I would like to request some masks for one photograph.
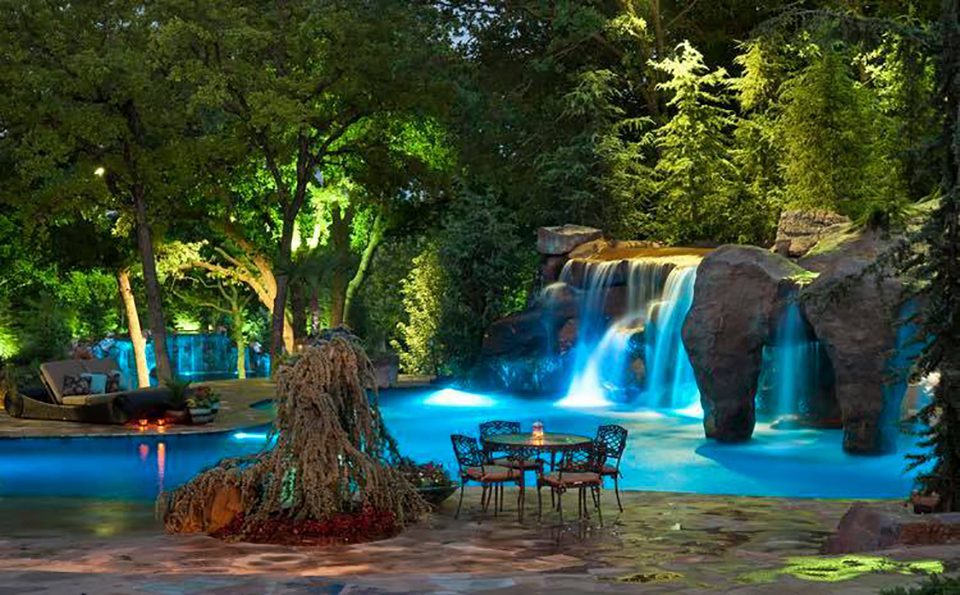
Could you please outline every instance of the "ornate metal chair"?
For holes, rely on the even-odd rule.
[[[563,523],[562,495],[567,491],[578,490],[578,518],[582,519],[589,515],[586,497],[587,489],[589,491],[601,525],[603,521],[600,503],[602,484],[602,470],[606,458],[604,445],[600,443],[591,443],[564,451],[557,471],[539,475],[537,483],[538,501],[538,518],[542,518],[542,505],[541,488],[545,486],[550,488],[556,499],[555,509],[559,514],[560,522]]]
[[[619,511],[623,512],[618,482],[621,475],[620,466],[622,457],[627,441],[628,431],[621,426],[612,424],[599,426],[595,440],[596,444],[602,444],[605,448],[605,459],[603,463],[601,477],[610,477],[614,480],[615,493]]]
[[[500,453],[494,452],[486,452],[489,462],[496,465],[520,470],[524,472],[529,471],[540,473],[543,467],[543,461],[537,458],[537,451],[529,451],[527,458],[519,458],[512,456],[512,451],[504,451]],[[513,421],[494,420],[481,423],[479,427],[482,439],[500,435],[521,433],[521,423]],[[501,492],[500,502],[502,507],[503,501]]]
[[[462,505],[464,490],[468,481],[478,482],[482,488],[481,506],[484,512],[488,509],[492,495],[494,502],[494,510],[495,516],[502,508],[502,486],[506,483],[512,482],[522,487],[523,481],[523,472],[517,469],[491,464],[485,458],[475,438],[462,435],[451,435],[452,446],[459,466],[460,488],[460,496],[455,518],[458,518]],[[518,498],[522,503],[524,489],[521,489]]]

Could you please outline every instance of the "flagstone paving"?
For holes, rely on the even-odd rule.
[[[168,536],[161,533],[148,504],[59,500],[34,501],[0,500],[0,593],[109,595],[113,594],[274,593],[562,593],[581,592],[626,593],[833,594],[863,595],[877,593],[880,588],[915,583],[929,570],[955,571],[960,565],[960,546],[901,549],[868,556],[820,557],[818,549],[850,502],[631,492],[625,494],[625,512],[618,515],[610,494],[604,499],[605,527],[595,522],[558,524],[551,514],[538,524],[533,513],[520,526],[510,507],[498,518],[478,513],[478,491],[470,490],[461,519],[454,519],[455,497],[447,501],[440,511],[393,539],[373,543],[333,547],[290,547],[224,543],[205,536]]]

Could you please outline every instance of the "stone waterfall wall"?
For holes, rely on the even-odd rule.
[[[900,282],[888,276],[882,277],[873,269],[878,257],[890,244],[873,231],[855,235],[847,230],[824,251],[810,253],[796,263],[764,249],[747,246],[724,246],[705,258],[699,267],[693,304],[682,334],[696,374],[705,412],[704,425],[707,436],[725,441],[748,440],[754,428],[754,406],[762,347],[769,343],[785,299],[791,292],[798,291],[803,315],[827,353],[835,376],[834,395],[839,405],[844,435],[843,447],[847,452],[863,454],[891,451],[898,431],[896,423],[902,392],[891,380],[893,371],[891,361],[897,349],[897,316],[902,294]]]
[[[782,297],[789,294],[789,290],[803,271],[791,262],[764,249],[747,246],[724,246],[705,257],[698,268],[693,304],[684,325],[682,337],[694,369],[704,411],[704,426],[707,436],[722,441],[742,441],[751,437],[755,423],[755,400],[762,363],[763,346],[770,343],[782,305]]]

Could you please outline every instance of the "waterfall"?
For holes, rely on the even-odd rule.
[[[810,413],[811,404],[821,389],[824,375],[830,372],[821,368],[824,358],[819,341],[809,332],[797,300],[792,298],[783,310],[774,333],[772,345],[764,347],[763,358],[763,369],[759,383],[762,394],[757,407],[768,417],[775,418]]]
[[[167,346],[175,376],[187,380],[236,378],[236,345],[227,335],[216,333],[205,334],[169,334]],[[94,353],[99,357],[112,357],[117,361],[118,367],[126,378],[135,380],[137,376],[135,359],[131,341],[127,338],[102,340]],[[256,354],[248,345],[246,355],[246,372],[248,377],[260,377],[269,376],[269,356]],[[154,345],[149,339],[146,345],[146,355],[148,368],[153,371],[156,365]],[[157,379],[151,373],[151,383],[156,385]]]
[[[680,338],[682,325],[692,302],[695,266],[679,267],[665,259],[642,258],[627,260],[577,263],[582,269],[578,335],[574,351],[574,370],[569,389],[558,405],[570,407],[600,407],[609,405],[612,400],[624,401],[640,393],[643,403],[649,406],[682,409],[696,404],[698,395],[692,369]],[[573,263],[569,261],[561,274],[561,282],[574,282]]]
[[[699,394],[692,366],[681,338],[682,327],[693,301],[696,267],[673,268],[668,278],[660,300],[649,305],[648,322],[645,337],[645,359],[647,370],[644,397],[646,404],[651,407],[682,410],[699,405]]]

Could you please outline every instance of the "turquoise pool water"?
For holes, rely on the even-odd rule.
[[[759,423],[753,441],[737,445],[722,445],[706,440],[696,411],[684,416],[675,412],[565,409],[550,401],[432,390],[387,390],[380,396],[383,415],[404,453],[418,460],[436,460],[454,469],[449,437],[450,433],[476,434],[479,422],[491,419],[519,420],[528,429],[534,420],[543,421],[547,430],[593,435],[599,423],[620,423],[631,431],[623,463],[623,486],[629,489],[768,496],[851,498],[900,498],[909,493],[913,482],[904,472],[904,453],[916,450],[910,437],[902,436],[898,454],[872,457],[853,457],[842,452],[840,431],[776,430]],[[255,452],[264,446],[266,427],[235,433],[193,436],[92,437],[53,439],[0,439],[0,497],[27,496],[57,496],[152,500],[160,489],[177,486],[222,457]]]

